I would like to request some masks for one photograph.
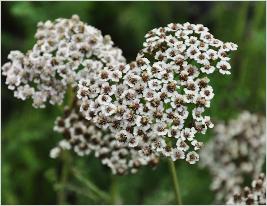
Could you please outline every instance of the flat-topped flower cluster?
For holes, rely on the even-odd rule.
[[[34,107],[43,108],[48,103],[53,104],[62,104],[66,91],[70,87],[76,91],[79,102],[71,107],[67,116],[58,118],[56,130],[68,138],[60,142],[58,146],[52,150],[51,155],[55,157],[62,149],[72,149],[79,155],[87,155],[93,151],[100,158],[102,151],[106,151],[109,157],[101,161],[113,169],[114,173],[121,173],[140,164],[133,163],[136,159],[144,165],[154,161],[161,156],[169,157],[174,161],[182,159],[194,165],[199,159],[198,151],[204,145],[200,139],[200,134],[205,134],[208,128],[212,128],[213,124],[204,110],[210,107],[214,92],[209,80],[208,75],[216,71],[222,74],[230,74],[231,67],[229,63],[231,52],[237,49],[237,45],[230,42],[225,43],[217,39],[209,32],[208,28],[200,24],[172,24],[151,30],[145,36],[145,41],[142,48],[137,55],[136,60],[127,65],[121,50],[113,46],[113,42],[109,36],[103,36],[99,30],[82,22],[76,14],[70,19],[59,18],[54,21],[39,22],[37,26],[36,41],[32,49],[25,54],[18,51],[11,51],[8,57],[9,61],[2,68],[9,89],[14,90],[15,97],[24,100],[32,97]],[[120,149],[127,152],[127,158],[118,159]],[[91,137],[96,135],[96,146],[91,141]],[[75,109],[79,104],[80,110]],[[86,139],[89,132],[90,138]]]
[[[117,174],[121,175],[129,173],[133,173],[137,172],[139,168],[145,165],[156,166],[159,161],[158,157],[153,154],[145,157],[141,154],[136,149],[119,145],[115,139],[110,132],[102,130],[93,125],[90,121],[86,120],[79,112],[79,105],[77,104],[71,109],[65,107],[64,116],[56,118],[54,130],[64,135],[64,139],[60,141],[56,147],[51,150],[50,155],[53,159],[54,158],[58,157],[63,150],[73,150],[77,155],[82,156],[86,156],[92,154],[97,158],[101,159],[102,164],[108,166],[111,170],[113,174]]]
[[[233,197],[230,198],[228,202],[229,205],[266,205],[266,177],[264,173],[261,173],[257,178],[253,180],[250,187],[247,186],[243,188],[241,192],[239,193],[234,194]]]
[[[232,195],[240,192],[240,190],[245,181],[245,177],[254,178],[260,174],[265,160],[266,150],[265,146],[266,138],[266,119],[256,114],[253,114],[247,111],[244,111],[235,119],[230,120],[227,124],[221,123],[216,125],[214,129],[216,133],[215,137],[207,144],[201,154],[202,160],[203,158],[202,165],[208,167],[213,177],[213,180],[211,185],[211,189],[216,192],[216,197],[217,201],[227,200]]]
[[[139,147],[145,156],[154,153],[172,158],[173,160],[184,159],[191,164],[196,163],[199,159],[198,151],[203,144],[196,135],[200,133],[205,134],[207,129],[213,127],[210,117],[204,114],[205,108],[210,107],[210,103],[214,95],[213,89],[209,83],[208,74],[218,71],[222,74],[230,74],[229,53],[237,49],[237,45],[229,42],[225,43],[213,37],[203,25],[187,23],[183,24],[170,24],[166,27],[155,28],[145,35],[144,47],[138,54],[135,61],[128,64],[104,67],[94,79],[84,79],[79,82],[78,97],[82,102],[80,110],[86,118],[101,128],[108,128],[115,136],[118,142],[133,148]]]
[[[28,98],[32,98],[34,107],[39,108],[44,108],[47,101],[53,105],[62,103],[68,85],[75,87],[81,78],[88,78],[93,73],[105,66],[125,62],[125,60],[120,49],[113,47],[113,43],[109,35],[103,37],[99,30],[80,21],[78,16],[74,15],[71,19],[66,19],[60,18],[53,21],[39,22],[37,26],[37,31],[35,35],[36,41],[32,49],[25,54],[19,51],[11,51],[7,58],[11,61],[3,65],[2,70],[2,74],[6,76],[6,83],[9,89],[14,90],[14,96],[20,99],[24,100]]]

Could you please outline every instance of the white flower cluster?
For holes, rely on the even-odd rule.
[[[44,108],[47,101],[51,104],[61,104],[68,85],[74,87],[81,78],[87,78],[93,72],[95,72],[105,66],[111,65],[115,65],[119,63],[126,62],[120,49],[113,47],[113,43],[108,35],[103,37],[99,30],[80,21],[78,15],[73,15],[71,19],[64,19],[60,18],[53,21],[39,22],[37,26],[37,31],[35,35],[36,42],[32,49],[25,54],[19,51],[11,51],[8,56],[9,62],[3,65],[2,70],[2,74],[6,76],[6,83],[9,89],[14,90],[14,96],[20,99],[24,100],[28,98],[32,98],[34,107],[39,108]]]
[[[234,194],[234,195],[227,203],[230,205],[266,205],[266,178],[264,173],[261,173],[259,177],[251,182],[251,187],[247,187],[247,186],[239,193]]]
[[[83,102],[80,109],[86,118],[101,128],[109,128],[119,142],[132,147],[141,147],[144,154],[154,152],[172,158],[173,160],[184,159],[191,164],[196,163],[199,159],[198,151],[202,145],[196,136],[200,133],[205,134],[207,129],[213,127],[209,116],[204,115],[205,108],[210,107],[210,101],[214,96],[213,89],[209,83],[207,75],[217,70],[223,74],[230,74],[229,53],[237,49],[237,45],[229,42],[225,43],[213,37],[203,25],[186,23],[184,24],[170,24],[166,27],[154,29],[145,35],[146,40],[143,49],[139,52],[135,61],[125,65],[123,64],[111,67],[105,67],[93,81],[86,79],[80,81],[77,97]]]
[[[159,161],[158,157],[153,154],[145,157],[136,150],[136,149],[123,146],[118,144],[114,137],[107,131],[102,130],[96,127],[83,117],[79,112],[79,106],[77,106],[72,109],[66,108],[63,116],[57,118],[54,129],[55,131],[63,134],[64,139],[59,142],[57,146],[50,151],[50,156],[54,158],[58,157],[63,150],[73,150],[77,155],[82,156],[90,155],[92,153],[101,160],[102,164],[107,166],[111,169],[113,174],[117,174],[121,175],[125,174],[129,172],[134,174],[142,166],[147,165],[156,166]]]
[[[216,192],[216,200],[218,202],[227,200],[233,194],[240,191],[241,187],[244,182],[246,177],[254,177],[260,174],[265,159],[266,125],[266,118],[244,111],[239,115],[237,119],[230,120],[227,124],[217,124],[215,128],[216,135],[206,146],[201,154],[202,158],[201,165],[208,167],[213,177],[213,180],[211,185],[211,189]]]

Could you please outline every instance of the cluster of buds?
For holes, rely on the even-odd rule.
[[[259,177],[256,179],[252,181],[251,187],[247,187],[249,186],[244,187],[242,191],[239,193],[234,194],[233,197],[231,197],[227,203],[230,205],[234,204],[235,205],[266,205],[266,178],[264,173],[261,173]]]
[[[61,104],[68,86],[75,87],[81,78],[90,78],[91,73],[94,73],[106,66],[126,62],[120,49],[113,47],[113,43],[109,35],[103,37],[99,30],[82,22],[77,15],[73,15],[71,19],[64,19],[60,18],[53,21],[39,22],[37,26],[37,31],[35,35],[36,41],[32,49],[25,54],[19,51],[11,51],[7,58],[11,60],[2,66],[2,74],[6,76],[6,83],[9,89],[14,91],[14,96],[20,99],[24,100],[28,98],[32,98],[34,107],[39,108],[44,108],[47,101],[51,104]]]
[[[64,135],[64,139],[59,142],[57,146],[50,151],[50,156],[54,158],[58,157],[63,150],[70,150],[74,151],[77,155],[82,156],[86,156],[92,154],[97,158],[101,159],[102,164],[108,166],[111,170],[113,174],[117,174],[121,175],[129,173],[135,173],[141,166],[148,165],[155,166],[158,164],[159,160],[157,156],[153,154],[145,157],[141,154],[140,154],[136,148],[131,148],[118,144],[114,137],[108,131],[102,130],[93,125],[90,121],[86,120],[80,113],[78,103],[71,108],[66,108],[62,117],[58,117],[55,122],[54,130]]]
[[[213,180],[211,185],[211,189],[216,192],[216,201],[221,202],[226,201],[233,194],[239,192],[246,178],[254,177],[260,174],[265,160],[266,125],[266,118],[244,111],[239,115],[237,119],[230,120],[227,124],[222,123],[216,125],[215,129],[216,135],[206,146],[201,154],[202,158],[202,165],[208,167],[213,177]]]
[[[154,153],[173,158],[171,160],[184,159],[191,164],[196,163],[199,159],[198,151],[203,144],[197,137],[198,134],[205,134],[207,129],[213,127],[210,117],[204,114],[206,108],[210,107],[210,103],[215,94],[207,76],[217,70],[222,74],[230,74],[229,54],[238,46],[229,42],[225,43],[215,38],[209,32],[207,28],[200,24],[171,24],[165,27],[153,29],[145,35],[144,47],[138,54],[135,61],[128,64],[104,67],[97,77],[92,80],[84,79],[79,82],[77,96],[82,102],[80,110],[86,118],[101,128],[108,128],[114,135],[119,143],[134,148],[139,146],[144,155]]]

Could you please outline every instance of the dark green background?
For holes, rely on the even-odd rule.
[[[2,2],[2,39],[1,43],[2,55],[2,64],[6,62],[8,53],[12,50],[21,50],[25,52],[33,46],[36,27],[38,21],[64,17],[68,18],[73,14],[78,14],[82,21],[92,25],[101,30],[103,34],[110,34],[116,45],[120,47],[128,61],[133,60],[141,47],[146,32],[153,28],[166,25],[171,22],[182,23],[189,21],[191,23],[201,23],[210,28],[211,33],[217,38],[223,41],[231,41],[238,44],[240,48],[232,54],[232,76],[223,76],[219,74],[212,74],[211,79],[215,92],[215,96],[212,102],[210,112],[214,120],[226,120],[235,116],[241,111],[245,109],[265,115],[266,82],[265,67],[265,43],[265,2],[8,2]],[[37,110],[31,107],[31,102],[23,102],[14,98],[12,92],[8,90],[4,83],[6,77],[2,77],[1,87],[2,107],[1,117],[2,121],[2,204],[57,204],[57,193],[54,186],[62,168],[62,162],[58,160],[51,160],[48,155],[50,150],[61,137],[52,131],[53,121],[63,110],[59,107],[50,107]],[[116,178],[118,192],[123,204],[170,204],[174,203],[171,181],[166,161],[162,161],[156,170],[145,168],[135,175],[131,175]],[[211,178],[207,170],[198,169],[198,165],[189,165],[183,162],[176,163],[182,194],[184,204],[211,204],[215,195],[208,190]],[[109,192],[111,180],[109,169],[103,167],[95,157],[81,158],[72,155],[72,165],[104,191]],[[70,176],[69,183],[77,188],[75,192],[67,190],[68,203],[79,204],[100,204],[105,202],[92,200],[87,189],[82,182],[78,182],[74,177]],[[204,142],[211,138],[211,131],[203,138]]]

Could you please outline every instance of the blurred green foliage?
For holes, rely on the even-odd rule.
[[[215,73],[211,78],[215,93],[210,112],[214,120],[226,120],[237,115],[240,111],[245,109],[265,115],[266,82],[265,65],[266,36],[265,25],[265,2],[2,2],[2,39],[1,43],[2,57],[2,64],[7,61],[7,56],[10,50],[18,50],[27,51],[34,43],[34,36],[37,22],[60,17],[68,18],[73,14],[78,14],[82,20],[98,28],[105,34],[110,34],[116,45],[122,49],[128,61],[133,60],[136,54],[142,45],[143,37],[147,31],[155,27],[163,26],[171,22],[183,23],[188,21],[192,23],[201,23],[210,28],[211,32],[218,38],[224,41],[231,41],[239,45],[238,51],[234,53],[232,61],[232,75],[225,77]],[[62,168],[62,161],[49,159],[49,151],[61,137],[52,131],[54,118],[61,114],[62,108],[55,108],[49,107],[42,110],[33,109],[30,102],[22,102],[14,98],[11,91],[7,90],[4,84],[5,78],[2,77],[1,88],[2,96],[2,169],[1,173],[2,185],[2,204],[56,204],[58,200],[58,191],[56,183]],[[128,204],[174,204],[174,198],[166,161],[162,161],[156,169],[145,168],[135,175],[115,177],[116,181],[117,195],[121,203]],[[208,171],[199,169],[197,165],[189,165],[178,161],[177,168],[183,202],[187,204],[212,204],[214,194],[208,190],[211,178]],[[81,158],[72,155],[71,165],[79,171],[99,188],[108,193],[111,188],[112,179],[109,170],[101,165],[99,161],[93,157]],[[71,173],[67,189],[67,203],[78,204],[106,204],[96,194],[91,194],[89,189]],[[210,139],[212,132],[203,137],[204,142]]]

